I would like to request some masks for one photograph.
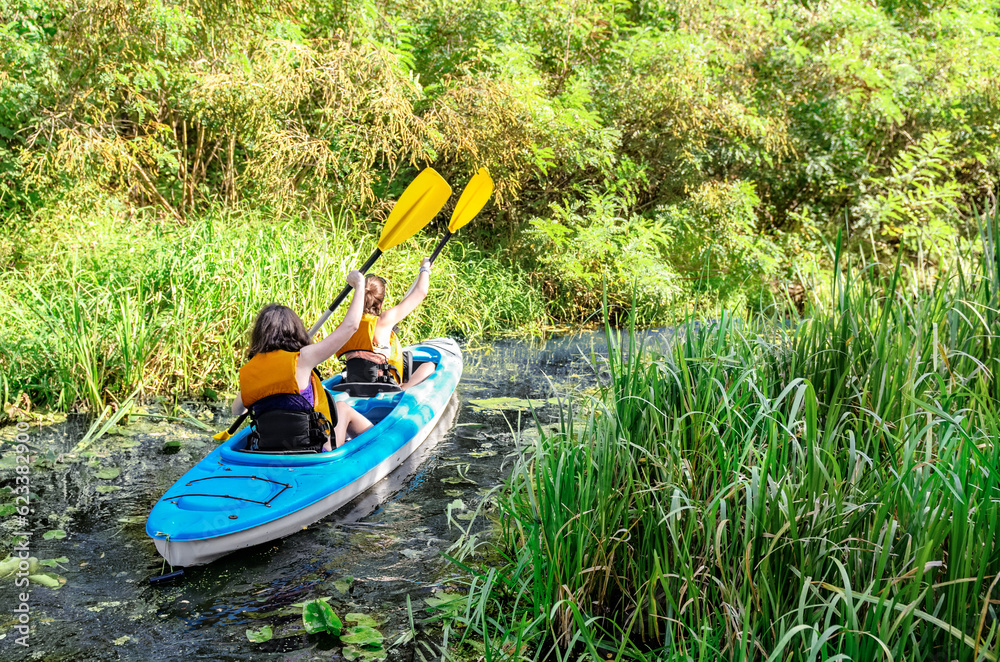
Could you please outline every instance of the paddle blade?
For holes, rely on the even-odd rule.
[[[384,252],[409,238],[431,221],[437,214],[451,195],[451,189],[447,182],[432,168],[426,168],[415,178],[398,199],[384,227],[377,247]]]
[[[473,177],[466,186],[457,203],[448,227],[449,231],[453,233],[471,221],[485,205],[493,194],[494,184],[486,168],[481,168]]]
[[[226,441],[232,437],[228,430],[223,431],[218,433],[212,436],[214,440],[222,442]]]

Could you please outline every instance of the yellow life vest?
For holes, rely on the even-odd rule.
[[[286,394],[300,394],[296,376],[299,353],[277,350],[255,355],[239,371],[240,390],[243,403],[248,408],[253,404],[271,395]],[[328,422],[334,422],[324,388],[317,374],[310,374],[314,402],[313,408],[325,417]]]
[[[394,331],[390,332],[389,347],[377,346],[374,339],[375,330],[379,317],[366,313],[362,317],[359,328],[353,335],[337,352],[338,359],[349,352],[356,351],[374,352],[383,355],[392,369],[393,375],[397,383],[402,383],[403,367],[403,359],[401,345]]]

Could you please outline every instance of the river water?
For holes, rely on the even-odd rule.
[[[327,635],[305,635],[296,604],[324,596],[341,619],[348,613],[363,614],[376,620],[390,661],[430,658],[441,638],[432,626],[422,624],[429,616],[427,599],[444,590],[455,569],[443,557],[488,491],[503,482],[515,451],[515,435],[533,426],[528,398],[544,423],[559,414],[554,397],[570,395],[596,383],[590,357],[605,354],[603,335],[583,334],[534,344],[511,341],[465,352],[463,377],[449,411],[431,437],[404,466],[344,508],[293,536],[230,555],[205,566],[186,569],[178,579],[154,584],[149,580],[168,571],[145,532],[145,519],[153,505],[179,477],[215,446],[208,433],[178,422],[136,417],[95,442],[82,462],[60,463],[57,455],[74,449],[90,423],[81,416],[27,430],[33,452],[29,470],[33,510],[23,524],[8,512],[0,523],[0,558],[10,551],[12,534],[26,523],[31,556],[55,562],[40,569],[65,582],[58,590],[31,583],[27,605],[30,631],[26,644],[16,627],[22,589],[14,587],[14,576],[0,578],[0,658],[7,660],[330,660],[352,655]],[[0,430],[0,486],[15,487],[14,426]],[[217,430],[229,425],[222,404],[181,403],[184,413],[206,420]],[[271,626],[275,637],[264,643],[250,643],[245,632]],[[164,413],[169,407],[152,403],[143,411]],[[13,494],[0,496],[0,508],[13,503]],[[167,441],[180,441],[180,449],[166,447]]]

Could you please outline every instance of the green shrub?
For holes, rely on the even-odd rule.
[[[590,192],[586,200],[552,205],[550,217],[531,219],[526,235],[537,263],[535,280],[541,284],[554,318],[576,323],[594,321],[601,308],[600,291],[606,286],[609,304],[616,312],[632,309],[642,324],[654,324],[665,319],[669,306],[681,290],[675,274],[665,258],[672,245],[672,236],[655,222],[637,215],[630,215],[622,209],[617,196]]]
[[[765,298],[769,300],[768,287],[770,281],[779,275],[783,256],[774,242],[759,230],[757,216],[760,201],[751,182],[733,182],[728,184],[706,183],[693,193],[687,202],[658,209],[656,215],[663,232],[673,239],[668,255],[671,266],[680,275],[686,291],[691,293],[697,302],[706,300],[731,309],[739,307],[749,300]]]

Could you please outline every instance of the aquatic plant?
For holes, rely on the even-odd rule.
[[[557,431],[539,427],[536,441],[524,444],[499,506],[499,535],[493,543],[457,546],[456,559],[472,576],[465,621],[501,655],[495,632],[516,632],[537,654],[616,651],[618,658],[697,660],[996,660],[1000,642],[995,586],[1000,582],[1000,404],[1000,217],[994,212],[980,218],[981,253],[961,255],[960,267],[923,289],[902,285],[901,265],[850,264],[837,243],[831,300],[814,301],[808,317],[738,320],[726,315],[710,325],[689,321],[663,346],[642,347],[635,332],[625,342],[611,329],[600,394],[588,408],[565,404]],[[472,552],[487,553],[491,564],[476,563]]]
[[[326,600],[320,598],[305,603],[302,609],[302,621],[306,632],[310,634],[326,633],[335,636],[339,636],[343,629],[343,623]]]
[[[266,625],[257,630],[247,629],[245,633],[248,640],[253,643],[263,643],[269,641],[273,638],[273,631],[270,625]]]
[[[35,557],[23,558],[15,554],[11,554],[0,560],[0,580],[10,577],[12,581],[17,579],[17,586],[25,586],[21,581],[25,579],[31,584],[36,584],[52,589],[58,589],[66,584],[67,579],[51,571],[45,571],[41,568],[49,568],[60,567],[70,560],[66,557],[39,560]],[[61,536],[52,536],[50,531],[45,534],[44,539],[65,537],[65,533],[60,530]]]

